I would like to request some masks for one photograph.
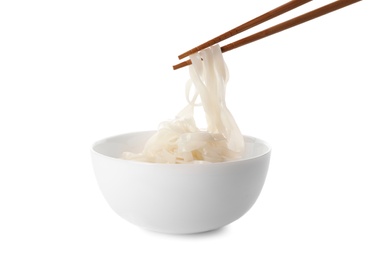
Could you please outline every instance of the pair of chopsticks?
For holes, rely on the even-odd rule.
[[[303,23],[337,10],[363,0],[338,0],[331,3],[281,23],[259,32],[224,46],[220,48],[223,53],[237,48],[282,31]],[[313,0],[293,0],[276,8],[239,26],[192,49],[178,56],[180,60],[192,54],[211,46],[262,23],[298,7]],[[184,67],[191,64],[191,60],[187,60],[185,61],[173,66],[174,70]]]

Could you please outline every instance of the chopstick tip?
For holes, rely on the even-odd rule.
[[[192,64],[191,60],[187,60],[185,61],[180,63],[173,66],[173,70],[177,70],[178,69]]]

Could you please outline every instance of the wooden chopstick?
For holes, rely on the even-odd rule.
[[[251,20],[222,34],[194,48],[178,56],[179,60],[186,57],[201,50],[211,46],[229,38],[233,36],[249,29],[276,17],[300,6],[313,0],[292,0],[270,11]]]
[[[220,48],[223,53],[253,42],[266,37],[282,31],[303,23],[311,20],[321,16],[337,10],[363,0],[338,0],[331,3],[304,14],[291,19],[254,34],[234,42],[224,46]],[[187,60],[183,62],[173,66],[174,70],[184,67],[191,64],[191,60]]]

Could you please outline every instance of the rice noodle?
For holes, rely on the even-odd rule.
[[[175,119],[171,121],[162,122],[159,126],[158,130],[147,142],[142,152],[138,154],[128,152],[124,152],[122,156],[124,159],[158,163],[194,163],[219,162],[233,160],[240,158],[244,148],[244,139],[232,115],[226,106],[225,98],[226,86],[229,77],[228,70],[223,58],[219,45],[215,45],[190,56],[192,64],[189,68],[190,78],[186,86],[186,96],[188,104],[182,111],[178,113]],[[194,106],[202,106],[205,113],[207,125],[207,129],[203,130],[199,129],[196,125],[194,117]],[[190,99],[190,93],[194,85],[194,95]],[[200,97],[200,104],[196,103]]]

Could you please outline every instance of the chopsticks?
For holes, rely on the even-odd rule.
[[[178,56],[179,60],[186,57],[201,50],[211,46],[242,32],[276,17],[298,7],[313,0],[294,0],[286,3],[264,14],[253,19],[218,36],[192,49]]]
[[[237,48],[274,34],[319,17],[347,6],[363,0],[338,0],[331,3],[286,21],[278,24],[269,28],[246,37],[224,46],[220,48],[223,53]],[[235,28],[196,47],[178,56],[181,59],[201,50],[233,36],[241,32],[251,28],[266,21],[306,3],[312,0],[293,0],[254,19]],[[187,60],[185,61],[173,66],[174,70],[184,67],[191,64],[191,60]]]

